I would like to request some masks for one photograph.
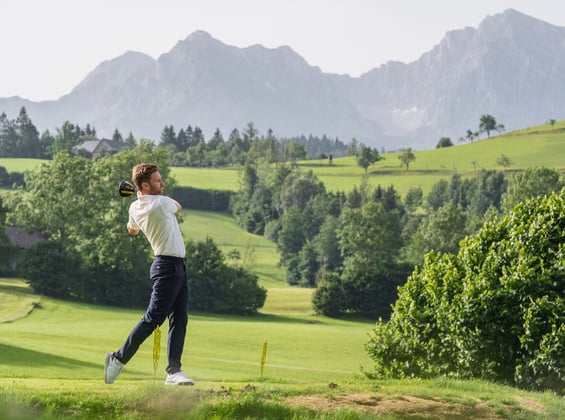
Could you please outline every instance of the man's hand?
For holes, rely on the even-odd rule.
[[[127,229],[129,233],[129,234],[134,236],[138,234],[140,230],[132,228],[128,222],[127,226]]]

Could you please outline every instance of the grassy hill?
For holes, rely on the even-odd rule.
[[[305,170],[312,170],[324,183],[329,191],[348,191],[355,185],[359,186],[363,177],[367,176],[369,185],[395,186],[398,192],[403,196],[410,187],[421,187],[426,194],[439,179],[446,179],[456,172],[469,177],[481,168],[511,171],[522,170],[531,167],[549,167],[565,172],[565,163],[562,158],[565,154],[565,119],[552,126],[546,124],[496,136],[489,139],[476,140],[472,143],[460,144],[456,139],[452,139],[456,146],[431,150],[415,151],[416,160],[411,163],[408,172],[400,163],[397,153],[386,153],[383,160],[368,168],[367,174],[358,166],[354,157],[335,158],[330,166],[326,160],[315,160],[299,162],[299,166]],[[239,171],[233,168],[199,168],[175,167],[170,171],[180,185],[206,189],[228,190],[235,191],[239,186]],[[32,159],[0,159],[0,166],[4,166],[9,172],[15,171],[22,172],[33,168],[43,161]],[[496,162],[502,154],[513,162],[506,169]]]
[[[226,213],[200,211],[194,210],[183,210],[183,220],[181,227],[185,238],[197,241],[203,241],[208,237],[212,238],[226,256],[233,250],[237,250],[241,256],[241,263],[245,260],[250,262],[249,267],[259,276],[261,283],[264,287],[287,287],[283,270],[277,266],[279,259],[276,245],[262,236],[254,235],[243,230],[236,224],[232,216]]]

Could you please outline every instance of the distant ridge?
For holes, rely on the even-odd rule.
[[[32,102],[18,97],[0,98],[0,110],[14,117],[23,105],[40,131],[59,127],[66,121],[95,127],[99,135],[110,137],[116,128],[126,134],[131,131],[137,138],[146,137],[159,141],[163,126],[173,125],[177,131],[190,125],[200,127],[208,139],[218,127],[226,139],[234,128],[242,130],[251,120],[262,133],[271,128],[276,136],[325,135],[348,143],[352,138],[380,149],[393,150],[408,146],[418,149],[433,148],[440,137],[450,137],[454,142],[469,129],[477,130],[481,114],[491,114],[509,130],[539,124],[551,119],[560,119],[565,105],[565,30],[509,8],[502,13],[486,17],[477,28],[465,28],[448,32],[440,43],[411,63],[389,62],[356,78],[345,75],[328,74],[309,64],[288,46],[269,49],[259,45],[242,48],[226,45],[202,30],[194,32],[156,60],[145,54],[131,51],[99,64],[68,94],[54,101]]]

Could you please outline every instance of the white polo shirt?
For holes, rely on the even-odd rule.
[[[129,210],[129,218],[128,223],[133,229],[140,230],[145,234],[152,248],[154,255],[163,255],[184,258],[186,252],[179,224],[175,216],[177,209],[176,202],[167,196],[159,195],[138,195],[138,199],[131,203]]]

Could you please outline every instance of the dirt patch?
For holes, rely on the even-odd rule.
[[[524,397],[518,396],[517,395],[516,399],[524,409],[535,412],[540,414],[545,412],[545,407],[536,401]]]
[[[427,399],[410,396],[395,398],[376,393],[356,393],[358,394],[337,395],[329,397],[322,395],[309,395],[293,397],[286,400],[288,404],[295,406],[304,406],[316,411],[332,411],[342,409],[348,409],[378,415],[400,415],[405,418],[461,419],[503,419],[482,401],[478,401],[473,405]]]

